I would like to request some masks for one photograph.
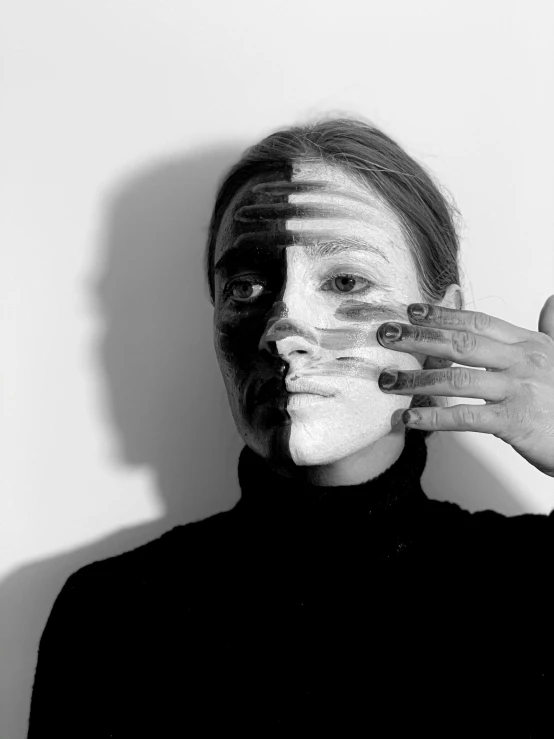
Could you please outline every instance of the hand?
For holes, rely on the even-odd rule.
[[[489,432],[508,443],[522,456],[543,473],[554,477],[554,294],[547,300],[540,314],[538,332],[525,329],[484,313],[421,304],[427,310],[426,317],[414,315],[413,311],[419,304],[408,305],[409,324],[381,324],[377,332],[378,341],[386,348],[404,352],[431,355],[424,366],[439,368],[408,371],[386,370],[379,376],[379,386],[384,391],[404,395],[422,394],[485,399],[485,404],[459,404],[448,407],[410,409],[401,416],[405,424],[426,430]],[[397,326],[400,333],[396,339],[384,336],[388,326]],[[467,366],[451,368],[451,362]],[[485,367],[485,372],[467,367]]]

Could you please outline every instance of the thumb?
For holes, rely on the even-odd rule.
[[[554,339],[554,293],[546,301],[541,311],[539,318],[538,330]]]

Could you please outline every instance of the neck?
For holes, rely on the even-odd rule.
[[[311,483],[306,479],[278,469],[247,447],[242,450],[239,460],[239,480],[242,494],[238,509],[253,516],[267,516],[273,521],[275,526],[288,528],[299,522],[316,515],[332,517],[339,515],[345,518],[355,519],[359,514],[364,518],[365,514],[392,511],[397,513],[420,506],[426,498],[419,482],[425,467],[427,455],[426,443],[421,431],[414,429],[407,429],[400,439],[404,444],[398,457],[389,449],[390,455],[385,455],[386,445],[379,444],[379,454],[380,464],[375,463],[371,468],[366,464],[360,464],[356,474],[349,473],[347,483],[343,485],[319,485]],[[360,482],[353,482],[354,478],[362,477],[362,468],[364,479]],[[333,475],[335,481],[339,478]]]

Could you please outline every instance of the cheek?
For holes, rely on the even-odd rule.
[[[258,353],[259,342],[265,327],[265,312],[259,310],[245,309],[238,311],[227,309],[216,310],[214,318],[214,344],[219,362],[239,369],[251,367],[253,359]]]

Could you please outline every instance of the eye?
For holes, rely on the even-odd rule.
[[[356,293],[364,291],[370,287],[372,283],[367,279],[357,275],[347,274],[339,274],[341,275],[336,275],[325,282],[321,289],[323,290],[341,293]]]
[[[244,279],[236,280],[229,286],[228,292],[232,297],[234,299],[241,302],[251,302],[261,295],[265,287],[265,285],[253,279]]]

